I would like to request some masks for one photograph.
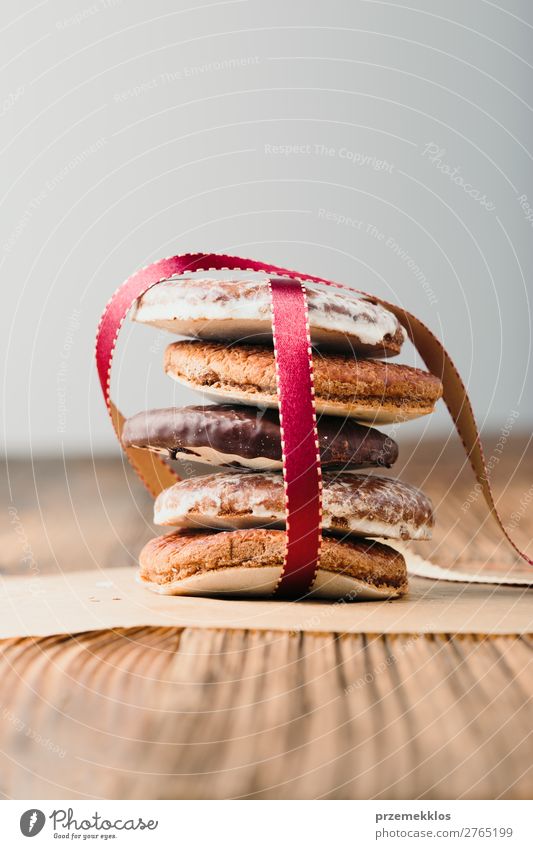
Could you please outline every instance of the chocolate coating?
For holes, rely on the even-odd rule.
[[[262,410],[254,407],[223,405],[211,405],[143,411],[128,419],[123,427],[122,441],[125,446],[143,448],[163,453],[174,459],[179,454],[188,454],[190,458],[221,465],[248,467],[259,458],[271,461],[271,465],[263,463],[262,468],[275,468],[281,463],[281,440],[278,411],[272,409]],[[329,468],[340,467],[361,468],[377,466],[390,467],[397,459],[398,447],[394,440],[374,429],[359,424],[351,419],[342,420],[336,417],[322,416],[318,419],[319,446],[322,465]],[[210,460],[200,454],[200,449],[210,449],[223,457]]]

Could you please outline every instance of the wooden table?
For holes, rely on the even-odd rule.
[[[497,798],[531,798],[533,791],[532,739],[533,641],[524,633],[499,636],[406,633],[389,635],[139,627],[50,637],[12,639],[1,642],[0,677],[3,686],[0,713],[0,793],[9,798]],[[9,463],[5,486],[0,568],[3,575],[48,575],[61,571],[113,566],[131,568],[140,546],[155,531],[149,522],[150,500],[121,461],[101,458]],[[426,443],[417,447],[404,445],[396,475],[423,487],[435,501],[439,521],[434,541],[422,550],[442,564],[489,560],[512,564],[514,556],[501,541],[475,490],[457,444]],[[496,471],[502,509],[511,515],[518,541],[527,546],[533,531],[532,450],[513,433],[512,448],[506,446]],[[510,601],[531,591],[523,588],[506,588]],[[460,595],[463,584],[450,584]],[[478,605],[482,587],[472,597]],[[426,580],[428,599],[433,584]]]

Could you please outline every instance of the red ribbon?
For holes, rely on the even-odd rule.
[[[312,363],[303,287],[293,285],[292,280],[315,282],[358,293],[371,301],[380,303],[397,316],[430,371],[443,380],[443,397],[460,437],[486,501],[501,530],[516,552],[531,566],[533,562],[513,541],[503,523],[495,504],[475,418],[465,387],[449,355],[440,342],[418,318],[400,307],[342,284],[253,260],[223,255],[198,253],[171,257],[152,264],[132,275],[112,296],[101,318],[96,338],[96,362],[103,394],[119,440],[124,419],[110,399],[110,374],[115,346],[122,323],[135,300],[154,285],[173,276],[193,271],[227,270],[257,271],[290,279],[271,282],[274,320],[273,333],[277,364],[278,393],[284,434],[283,457],[287,519],[287,546],[285,564],[276,593],[303,596],[315,578],[320,542],[320,465],[316,443],[316,425],[312,387]],[[154,497],[178,477],[159,456],[135,449],[125,449],[128,457],[140,477]]]
[[[316,576],[321,540],[321,471],[314,399],[312,356],[306,296],[302,283],[286,278],[271,278],[270,283],[272,302],[272,323],[281,432],[283,466],[286,500],[286,552],[284,564],[275,594],[281,597],[303,597],[312,585]]]

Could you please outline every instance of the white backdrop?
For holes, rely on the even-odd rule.
[[[468,383],[480,423],[497,431],[512,414],[517,429],[532,429],[533,403],[524,395],[530,358],[533,201],[532,141],[533,8],[527,1],[447,0],[400,2],[333,0],[327,3],[248,0],[222,2],[103,0],[31,2],[3,2],[0,25],[2,76],[0,116],[2,157],[1,320],[3,423],[7,451],[14,454],[117,450],[97,387],[92,351],[97,318],[113,289],[138,266],[172,253],[196,250],[235,252],[334,278],[401,302],[424,319],[443,338]],[[126,333],[115,388],[124,411],[192,400],[161,374],[163,336],[136,326]],[[449,430],[444,408],[430,420],[403,426],[405,435]]]

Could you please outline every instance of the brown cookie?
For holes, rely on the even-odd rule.
[[[356,359],[348,355],[333,354],[321,355],[316,353],[313,357],[316,412],[339,416],[349,416],[362,421],[376,423],[388,423],[416,418],[432,412],[435,404],[442,394],[442,384],[438,377],[424,371],[404,365],[367,359]],[[265,346],[240,345],[232,347],[206,342],[183,341],[171,344],[166,348],[164,366],[167,374],[187,387],[201,391],[214,400],[273,407],[278,406],[274,354],[273,349]]]
[[[285,532],[278,530],[255,529],[226,532],[176,532],[150,540],[141,551],[139,581],[155,592],[172,595],[231,596],[267,597],[271,595],[279,578],[284,559],[286,543]],[[366,600],[398,597],[407,591],[407,577],[405,561],[401,554],[388,546],[369,540],[356,540],[342,541],[327,537],[323,539],[318,574],[308,597],[351,600]]]
[[[257,527],[285,527],[285,496],[282,474],[274,472],[257,473],[219,473],[183,480],[165,490],[157,497],[154,508],[155,524],[189,528],[231,529]],[[423,493],[414,487],[395,479],[378,476],[348,473],[325,473],[323,477],[322,504],[322,521],[324,530],[345,535],[365,536],[396,539],[430,539],[434,522],[431,502]]]
[[[271,341],[271,302],[268,281],[264,274],[255,278],[219,279],[185,276],[164,281],[152,287],[138,300],[133,317],[135,321],[163,328],[181,335],[216,341],[263,342]],[[313,343],[366,356],[386,357],[398,354],[405,337],[403,329],[394,315],[383,307],[348,292],[341,292],[306,282],[311,337]]]
[[[126,420],[122,434],[122,442],[127,447],[143,448],[164,454],[173,459],[197,461],[213,465],[260,470],[276,470],[282,467],[281,437],[278,412],[274,410],[260,410],[254,407],[220,405],[148,410]],[[323,468],[341,467],[358,468],[377,466],[389,467],[397,460],[398,448],[394,440],[374,429],[363,426],[350,419],[343,420],[337,417],[320,416],[318,420],[318,432],[320,455]]]

